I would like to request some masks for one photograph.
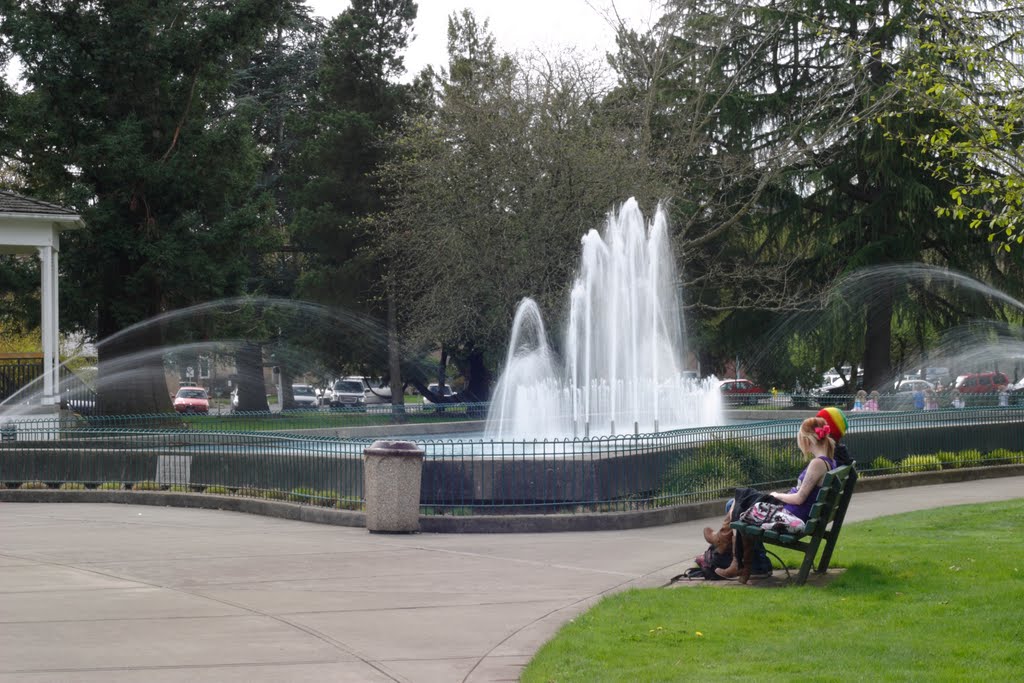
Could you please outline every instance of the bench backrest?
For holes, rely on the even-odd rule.
[[[853,465],[844,465],[827,472],[821,486],[805,526],[806,533],[813,534],[827,527],[835,518],[838,511],[845,508],[852,494],[856,475]]]

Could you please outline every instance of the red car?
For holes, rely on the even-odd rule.
[[[985,372],[961,375],[957,377],[954,388],[962,394],[980,394],[997,393],[1006,389],[1010,383],[1008,377],[1001,372]]]
[[[727,405],[731,405],[748,404],[752,405],[757,403],[759,398],[765,393],[763,389],[758,386],[748,379],[735,379],[731,380],[723,380],[719,386],[719,389]]]
[[[201,387],[180,387],[174,398],[173,403],[175,411],[181,413],[196,413],[207,414],[209,411],[209,398],[206,390]]]

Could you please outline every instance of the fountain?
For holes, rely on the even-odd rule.
[[[609,213],[603,235],[592,229],[583,238],[579,273],[572,288],[564,344],[564,358],[559,362],[548,342],[539,308],[532,299],[523,299],[515,314],[503,373],[497,385],[485,428],[486,437],[500,439],[569,438],[652,432],[722,423],[722,405],[715,378],[699,380],[684,372],[685,336],[675,266],[672,258],[665,211],[660,205],[648,227],[635,199],[630,199],[615,213]]]

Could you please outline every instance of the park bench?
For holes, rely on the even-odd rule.
[[[827,473],[822,483],[806,524],[804,534],[796,535],[765,530],[758,526],[737,521],[730,524],[733,530],[751,539],[758,539],[766,543],[802,552],[804,559],[795,582],[796,586],[805,584],[823,540],[824,549],[815,571],[820,574],[827,571],[857,479],[857,473],[853,465],[836,467]]]

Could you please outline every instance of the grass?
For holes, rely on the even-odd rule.
[[[844,526],[832,564],[848,570],[826,587],[767,589],[705,585],[667,589],[630,590],[607,598],[567,625],[541,649],[522,675],[525,682],[682,681],[699,680],[912,681],[1016,680],[1024,661],[1024,622],[1018,616],[1024,596],[1024,499],[1005,503],[951,507],[884,518]],[[799,555],[779,549],[791,567]]]
[[[342,409],[330,411],[300,411],[265,414],[233,414],[218,416],[182,416],[179,421],[198,431],[222,430],[235,431],[283,431],[322,428],[338,428],[356,426],[383,426],[393,424],[392,414],[379,406],[374,406],[370,412],[350,409]],[[427,410],[404,413],[403,419],[405,423],[418,424],[428,424],[447,421],[462,421],[468,419],[482,419],[482,416],[469,416],[466,404],[455,404],[442,411]]]

